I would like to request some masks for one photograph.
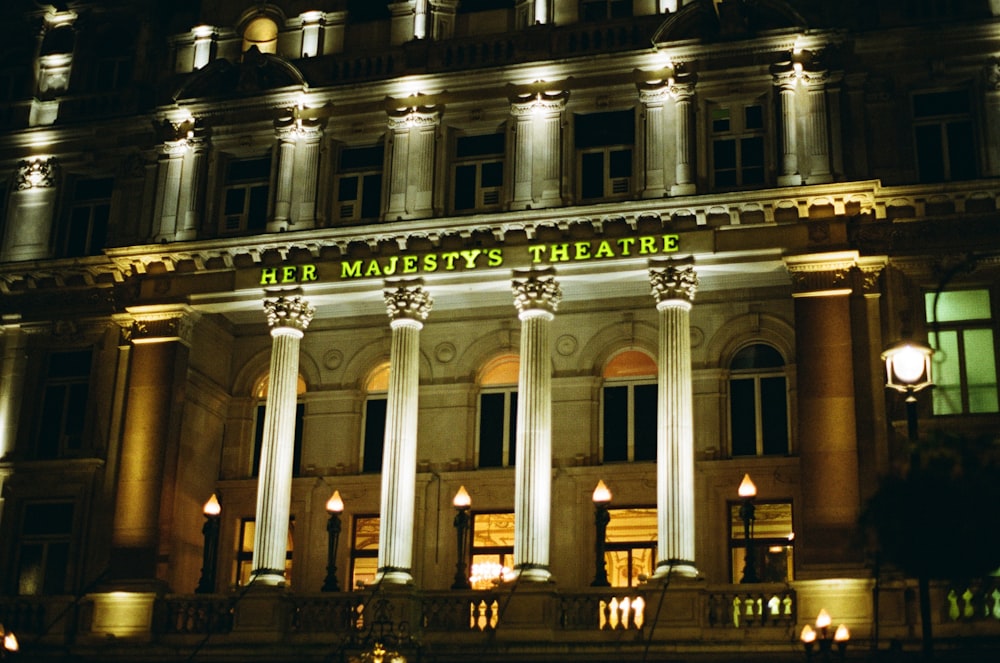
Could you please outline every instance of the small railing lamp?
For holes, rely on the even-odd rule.
[[[339,592],[340,588],[337,576],[336,554],[341,530],[341,515],[344,509],[344,503],[338,490],[335,490],[327,501],[325,507],[329,515],[327,526],[328,539],[327,554],[327,573],[321,591],[328,592]]]
[[[819,613],[815,622],[815,629],[807,623],[801,631],[800,639],[805,649],[807,660],[811,658],[814,648],[818,642],[819,649],[825,661],[829,660],[831,651],[835,644],[841,661],[843,660],[850,637],[850,633],[846,625],[840,624],[831,635],[830,628],[832,621],[831,617],[824,607]]]
[[[592,499],[595,509],[595,576],[590,586],[597,587],[609,587],[610,585],[607,574],[607,568],[605,558],[606,539],[607,527],[610,521],[609,504],[613,496],[604,481],[600,479],[592,494]]]
[[[202,529],[204,538],[203,553],[203,563],[200,578],[195,593],[211,593],[215,591],[219,539],[221,506],[216,495],[212,495],[203,507],[203,514],[206,519]]]
[[[6,658],[19,652],[19,644],[15,634],[11,631],[5,629],[2,623],[0,623],[0,659]]]
[[[470,514],[471,506],[471,498],[464,485],[459,488],[452,501],[456,511],[453,523],[456,530],[456,569],[452,589],[471,589],[467,556],[467,547],[470,530],[471,518]]]
[[[755,508],[754,501],[757,493],[756,486],[746,473],[738,489],[738,494],[741,499],[739,514],[744,528],[744,569],[740,583],[756,583],[760,582],[757,572],[756,548],[753,543],[753,531],[755,520]]]
[[[886,386],[905,394],[909,441],[914,442],[918,441],[917,426],[917,414],[915,393],[932,385],[931,360],[933,350],[925,345],[911,341],[901,341],[889,347],[880,355],[886,366]]]

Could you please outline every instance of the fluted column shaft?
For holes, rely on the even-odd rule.
[[[432,300],[418,281],[400,281],[387,285],[384,294],[392,332],[382,473],[380,517],[380,538],[378,556],[378,577],[383,582],[398,584],[412,583],[413,528],[415,507],[419,376],[419,333],[432,305]]]
[[[258,483],[252,571],[256,583],[270,585],[283,585],[287,544],[294,456],[294,442],[300,342],[315,310],[299,297],[279,297],[265,300],[264,307],[272,337],[272,348]]]
[[[801,175],[799,174],[798,157],[797,122],[795,104],[797,77],[796,72],[789,62],[788,68],[774,69],[774,82],[779,91],[781,123],[782,146],[778,179],[778,184],[784,186],[801,184]]]
[[[563,112],[568,98],[568,92],[527,92],[512,98],[511,113],[514,126],[514,173],[512,209],[524,209],[555,206],[561,204],[561,145]]]
[[[807,118],[807,125],[808,129],[806,135],[808,153],[810,161],[809,166],[808,183],[813,184],[830,182],[832,179],[830,157],[828,127],[828,118],[826,98],[826,82],[829,76],[826,70],[811,70],[806,72],[804,79],[806,87],[809,108]]]
[[[648,198],[663,197],[667,191],[665,166],[666,162],[665,113],[664,103],[669,97],[668,87],[662,81],[653,84],[641,83],[638,87],[640,101],[643,107],[645,133],[644,156],[644,174],[643,197]]]
[[[662,578],[672,574],[695,578],[695,507],[693,413],[690,338],[690,308],[698,284],[692,260],[673,260],[651,261],[649,270],[653,293],[659,315],[658,395],[657,414],[657,491],[658,559],[654,577]]]
[[[26,335],[21,328],[20,316],[10,316],[0,328],[2,332],[2,359],[0,359],[0,460],[2,460],[14,451],[16,442],[20,410],[24,388],[24,380],[27,361],[26,344]]]
[[[552,269],[535,271],[515,272],[513,287],[515,302],[522,325],[520,345],[516,443],[514,565],[519,578],[526,581],[543,582],[550,580],[549,561],[551,514],[551,372],[550,325],[562,295]]]
[[[287,228],[291,210],[292,193],[296,146],[294,128],[282,127],[277,131],[278,139],[278,161],[275,193],[274,214],[268,230],[273,232]]]
[[[675,139],[676,145],[675,182],[671,189],[671,195],[690,195],[695,193],[696,187],[694,182],[693,117],[694,112],[695,74],[679,74],[676,82],[670,87],[670,91],[675,100]]]

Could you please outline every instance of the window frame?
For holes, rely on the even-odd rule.
[[[637,148],[636,109],[631,107],[626,109],[574,114],[574,156],[576,167],[576,183],[577,199],[582,202],[591,202],[627,199],[633,197],[637,184]],[[601,123],[602,115],[607,126],[606,137],[580,126],[589,123]],[[599,194],[590,194],[589,182],[601,179],[601,190]],[[595,173],[592,164],[597,163],[595,156],[600,157],[600,173]],[[623,165],[627,166],[627,174],[613,172]],[[614,126],[620,121],[622,126]],[[615,157],[620,157],[617,165]]]
[[[334,208],[333,213],[334,221],[342,223],[355,222],[380,219],[383,213],[384,174],[385,168],[385,148],[384,139],[380,137],[374,145],[344,145],[337,151],[333,197]],[[362,156],[367,151],[381,154],[381,159],[377,165],[372,161],[353,166],[344,166],[345,156],[354,155]],[[355,194],[352,198],[344,199],[344,183],[349,180],[355,180]],[[347,204],[351,206],[349,213],[345,213]]]
[[[771,344],[761,341],[756,341],[742,346],[730,359],[727,377],[728,399],[727,397],[729,458],[778,457],[792,455],[792,413],[788,365],[780,351]],[[754,424],[754,453],[736,453],[736,442],[735,429],[738,423],[734,408],[737,395],[734,388],[734,382],[752,381],[753,390],[752,401]],[[765,408],[766,395],[762,386],[764,381],[781,379],[783,383],[784,402],[783,407],[784,411],[783,424],[786,443],[783,452],[767,451],[766,422],[772,420],[769,411],[773,417],[772,407]],[[733,369],[732,366],[741,353],[756,346],[764,346],[777,355],[783,363],[779,366],[764,366]]]
[[[37,408],[33,457],[43,460],[82,456],[89,447],[89,430],[91,425],[92,409],[88,405],[91,399],[91,384],[94,374],[95,351],[92,347],[49,350],[44,357],[44,370],[40,375],[40,397]],[[87,372],[73,375],[53,375],[54,357],[58,355],[80,355],[89,354]],[[57,430],[52,430],[55,412],[48,410],[50,399],[59,388],[65,388],[58,413]],[[76,387],[76,399],[82,399],[82,405],[73,407],[71,401],[78,402],[73,398]],[[52,444],[47,439],[50,432],[58,433]],[[80,441],[74,444],[69,441],[73,436]],[[83,395],[78,391],[82,386]],[[65,361],[58,363],[65,365]]]
[[[265,152],[256,154],[227,155],[221,168],[222,184],[219,200],[218,230],[220,235],[229,236],[266,232],[268,224],[271,218],[274,192],[275,160],[273,150],[269,149]],[[267,161],[267,177],[234,177],[232,171],[234,165]],[[241,212],[228,212],[231,192],[243,191]],[[254,205],[262,202],[264,207],[262,217],[258,217],[251,211]],[[265,199],[260,201],[260,193],[263,189]],[[235,226],[230,220],[236,219]]]
[[[34,499],[26,500],[19,506],[20,520],[18,534],[14,539],[14,562],[10,588],[16,596],[47,596],[65,594],[70,591],[73,583],[74,555],[76,544],[76,525],[79,519],[77,503],[72,499],[54,497],[50,499]],[[25,530],[29,523],[51,524],[53,520],[30,516],[28,512],[32,507],[69,506],[69,526],[67,531],[30,533]],[[31,546],[39,546],[41,550],[39,571],[41,580],[38,592],[24,592],[24,575],[25,549]],[[54,545],[65,545],[65,553],[50,564],[50,554]],[[55,576],[50,575],[50,571],[57,571]]]
[[[913,125],[912,137],[917,180],[921,183],[931,183],[965,181],[978,178],[980,172],[979,155],[977,148],[977,125],[972,91],[966,88],[941,90],[929,90],[914,92],[910,98],[910,108]],[[920,99],[932,104],[933,100],[944,101],[947,96],[953,97],[948,102],[959,101],[965,105],[965,109],[933,113],[921,114],[918,109]],[[933,155],[924,153],[920,136],[921,130],[937,127],[938,140],[933,143],[941,153]],[[967,159],[962,159],[960,154],[951,151],[961,149],[957,144],[957,136],[952,136],[951,128],[967,124],[968,142],[965,146],[968,150]],[[956,165],[968,163],[968,171],[955,173]],[[935,168],[938,164],[927,164],[932,155],[940,160],[940,168]]]
[[[237,534],[237,547],[234,561],[235,573],[234,585],[246,587],[252,581],[254,542],[254,530],[249,531],[248,525],[252,524],[255,529],[255,516],[247,516],[239,519]],[[295,516],[291,513],[289,520],[284,573],[286,586],[290,587],[292,582],[292,570],[294,547],[294,534]]]
[[[502,131],[482,133],[460,133],[454,137],[451,153],[453,157],[450,169],[452,176],[450,203],[452,211],[457,214],[468,214],[501,209],[503,205],[506,177],[506,132]],[[460,177],[459,169],[473,168],[473,176],[471,184],[472,205],[459,207]],[[499,166],[499,183],[487,187],[483,182],[485,166]],[[491,139],[499,142],[500,151],[476,150],[473,141],[480,140],[484,142]],[[467,143],[472,151],[463,155],[463,143]]]
[[[771,116],[768,112],[769,108],[766,96],[760,97],[719,100],[709,103],[706,112],[707,124],[706,128],[707,142],[708,171],[711,189],[721,191],[744,190],[766,187],[771,183],[772,146],[767,137],[774,134],[770,129]],[[723,142],[732,142],[734,163],[733,167],[724,171],[734,173],[734,183],[719,183],[720,169],[717,165],[718,158],[716,145]],[[752,167],[745,164],[746,140],[760,140],[761,160],[760,165],[752,165],[754,169],[760,168],[760,181],[747,181],[747,173]],[[747,114],[748,108],[760,108],[760,127],[750,127]],[[715,112],[727,110],[727,129],[716,128],[716,122],[723,121],[714,117]],[[734,108],[740,108],[740,113],[733,113]]]
[[[111,210],[115,181],[114,177],[76,177],[72,183],[72,192],[55,236],[54,254],[58,257],[81,257],[99,255],[106,246],[111,223]],[[82,197],[81,188],[87,185],[101,186],[107,184],[107,194]],[[81,235],[79,231],[81,223],[85,228]],[[85,219],[79,212],[85,212]]]
[[[612,587],[635,587],[644,581],[640,576],[651,577],[655,571],[657,562],[658,536],[658,522],[657,507],[645,505],[643,506],[618,506],[608,509],[609,518],[608,531],[604,545],[604,559],[609,581]],[[629,539],[617,541],[610,540],[613,535],[612,525],[618,513],[643,511],[645,516],[652,516],[651,539]],[[626,570],[629,581],[628,585],[616,584],[615,565],[613,555],[622,552],[626,553]],[[648,573],[632,573],[635,565],[636,551],[649,550],[649,562]]]
[[[357,559],[368,559],[375,560],[372,583],[377,576],[378,556],[380,544],[380,514],[360,513],[355,515],[351,518],[350,561],[349,576],[351,580],[351,585],[349,591],[362,591],[370,584],[358,580],[357,573]],[[374,547],[358,548],[358,542],[359,533],[358,528],[359,522],[371,521],[377,523],[379,529]]]
[[[488,562],[498,564],[502,569],[506,568],[513,573],[514,563],[514,547],[513,542],[515,513],[511,510],[485,510],[470,513],[470,542],[468,554],[468,569],[471,577],[477,557],[480,558],[480,563]],[[511,546],[476,546],[476,522],[478,517],[486,518],[496,516],[509,516],[510,524]],[[480,587],[473,584],[473,589],[487,591],[494,589],[491,583],[483,582]],[[504,578],[502,570],[499,578],[502,582]],[[486,559],[492,557],[496,557],[496,560]]]
[[[794,504],[791,499],[774,499],[772,500],[754,500],[755,519],[752,525],[751,544],[757,552],[757,577],[761,583],[786,583],[795,580],[795,517]],[[742,522],[739,515],[743,502],[731,499],[727,504],[727,532],[729,555],[730,576],[732,583],[739,584],[743,575],[747,545]],[[757,536],[757,520],[765,520],[759,516],[770,507],[787,505],[790,529],[790,536],[780,537]],[[775,579],[766,573],[769,556],[776,553],[772,549],[779,546],[785,549],[786,557],[784,569],[787,575],[781,579]],[[742,556],[737,556],[737,551],[743,551]]]
[[[655,461],[657,452],[656,443],[657,402],[659,384],[656,376],[630,378],[623,377],[613,378],[606,378],[601,391],[601,413],[600,417],[601,433],[601,457],[603,463],[616,462],[632,462]],[[608,389],[626,388],[625,415],[626,419],[625,458],[614,457],[609,459],[608,428],[609,424],[608,417]],[[640,413],[636,395],[636,387],[653,387],[652,419],[653,423],[652,448],[652,456],[637,458],[636,441],[641,418],[650,413]]]
[[[476,435],[477,442],[475,454],[475,467],[480,468],[494,468],[513,467],[516,462],[516,428],[518,389],[516,384],[509,386],[492,386],[482,388],[478,396],[478,403]],[[503,428],[500,434],[500,463],[496,464],[482,465],[483,443],[484,419],[486,412],[484,405],[484,396],[503,394],[503,409],[500,414],[503,422]]]

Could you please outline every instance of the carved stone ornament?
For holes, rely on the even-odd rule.
[[[133,322],[127,336],[133,343],[173,340],[179,340],[185,343],[190,343],[193,329],[192,321],[188,316],[177,313],[166,313],[137,316]]]
[[[56,163],[54,158],[37,158],[30,160],[23,160],[18,163],[16,177],[16,190],[23,190],[54,187],[55,181],[55,169]]]
[[[562,292],[552,269],[516,272],[512,284],[515,306],[520,314],[529,310],[543,310],[551,313],[555,312],[562,297]]]
[[[269,327],[287,327],[304,331],[311,321],[315,312],[314,307],[310,305],[300,296],[289,297],[279,296],[275,298],[265,299],[263,306]]]
[[[820,258],[812,262],[793,260],[789,258],[785,259],[787,269],[791,278],[793,287],[793,296],[812,295],[827,293],[850,292],[852,288],[850,276],[856,265],[856,259],[852,257],[844,258],[831,257],[826,259]]]
[[[384,298],[390,320],[407,319],[419,321],[426,320],[433,305],[433,301],[428,292],[418,283],[401,283],[389,285],[384,289]]]
[[[698,285],[698,279],[691,259],[659,262],[651,262],[649,273],[653,296],[658,304],[665,301],[678,300],[689,302],[693,301]]]
[[[985,69],[986,88],[991,91],[1000,91],[1000,58],[996,57],[992,57],[988,62]]]
[[[564,109],[569,95],[569,91],[539,91],[537,92],[525,92],[514,96],[511,100],[511,114],[515,116],[531,115],[536,112],[546,114],[559,113]]]
[[[417,127],[433,127],[439,124],[441,116],[440,110],[434,106],[416,106],[408,107],[398,108],[389,112],[388,121],[388,127],[392,130],[402,130]]]

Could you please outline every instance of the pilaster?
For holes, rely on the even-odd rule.
[[[56,206],[58,165],[55,157],[38,157],[19,162],[15,173],[13,189],[10,194],[8,204],[9,215],[3,235],[3,246],[0,252],[0,262],[45,259],[51,257],[51,237],[54,221],[54,211]]]
[[[433,213],[433,183],[436,141],[442,110],[433,106],[412,105],[396,109],[389,113],[390,148],[388,184],[388,203],[386,213],[386,219],[395,220],[430,217]]]
[[[563,115],[569,93],[564,91],[531,90],[517,95],[511,99],[511,114],[514,124],[514,173],[512,209],[536,209],[562,205],[560,168]]]
[[[778,88],[780,110],[781,150],[777,182],[779,186],[794,186],[802,183],[798,161],[798,138],[796,108],[796,89],[798,77],[798,71],[792,61],[772,65],[771,69],[774,85]]]

